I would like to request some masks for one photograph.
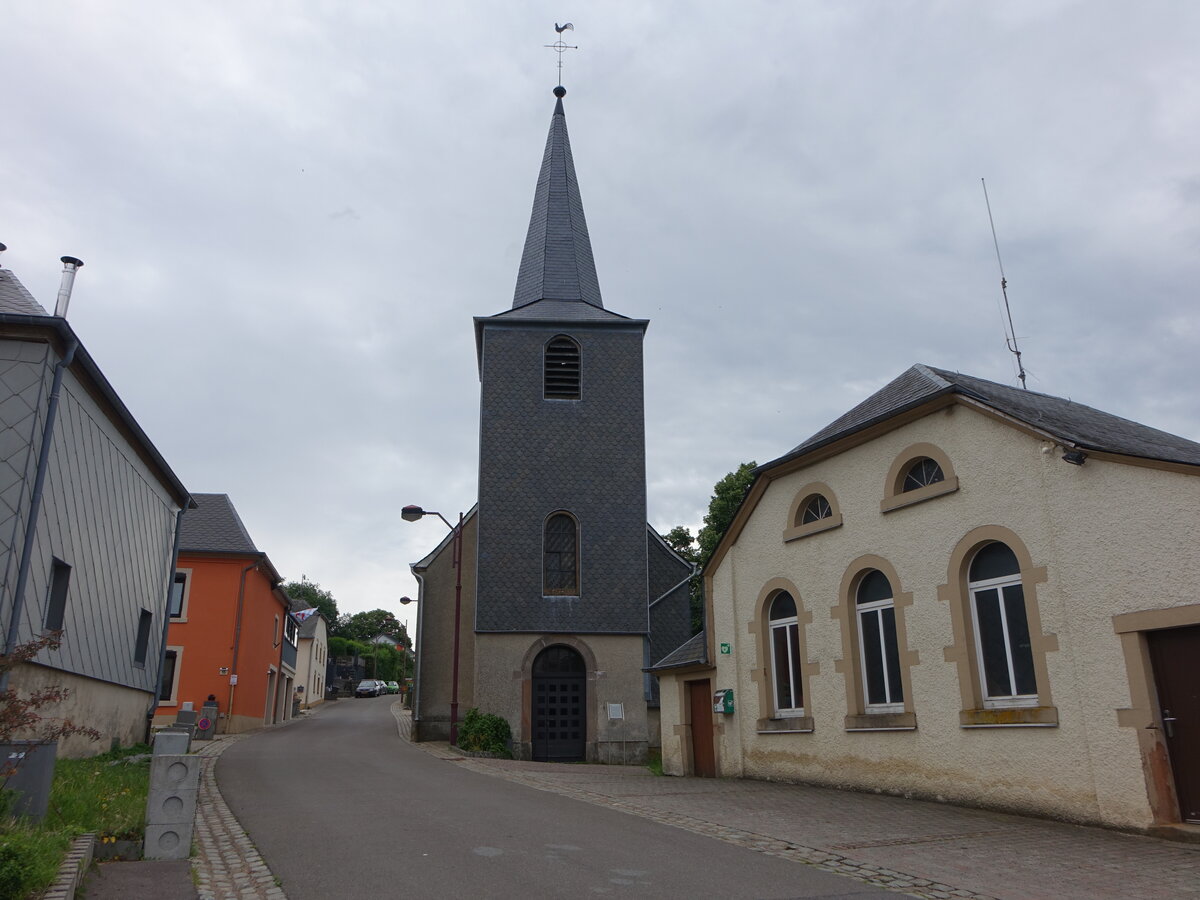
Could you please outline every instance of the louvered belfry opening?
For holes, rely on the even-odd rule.
[[[546,345],[544,365],[544,399],[580,400],[580,349],[577,342],[566,336],[557,336]]]

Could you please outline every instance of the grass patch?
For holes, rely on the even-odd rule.
[[[650,749],[648,752],[647,767],[652,774],[659,776],[664,775],[661,751]]]
[[[0,821],[0,900],[15,900],[45,888],[52,882],[73,838],[84,832],[95,832],[99,841],[140,840],[144,831],[149,777],[149,760],[129,760],[132,756],[150,753],[148,746],[137,745],[86,759],[63,759],[57,761],[47,815],[42,823],[34,825],[25,821],[6,818]]]

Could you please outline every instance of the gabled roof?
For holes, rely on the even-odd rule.
[[[644,671],[651,672],[695,666],[703,666],[708,665],[707,650],[707,636],[705,630],[701,630],[682,645],[654,665],[649,667]]]
[[[13,274],[10,270],[0,268],[0,312],[46,316],[47,312]]]
[[[65,318],[51,315],[38,303],[10,269],[0,269],[0,336],[48,341],[62,357],[71,345],[77,346],[70,371],[94,389],[102,400],[102,406],[111,419],[122,431],[129,444],[147,464],[181,507],[190,509],[188,492],[126,406]]]
[[[849,436],[944,395],[955,394],[978,402],[1002,414],[1053,437],[1066,446],[1133,457],[1200,466],[1200,444],[1181,437],[1062,398],[1010,386],[925,365],[916,365],[783,456],[760,467],[760,472]]]
[[[532,212],[514,294],[513,309],[541,300],[554,300],[580,302],[598,308],[603,308],[593,256],[574,167],[562,100],[566,89],[555,88],[556,101],[536,188]]]
[[[225,553],[245,555],[259,553],[227,494],[209,493],[200,493],[191,495],[197,506],[184,516],[182,522],[180,552]]]
[[[500,320],[541,320],[564,321],[602,321],[617,320],[632,321],[628,317],[589,304],[576,301],[543,299],[488,317],[489,321]]]

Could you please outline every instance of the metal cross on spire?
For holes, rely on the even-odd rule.
[[[563,65],[562,56],[565,50],[570,49],[578,49],[578,45],[568,45],[562,39],[561,35],[568,30],[574,31],[574,25],[569,22],[562,25],[555,23],[555,30],[558,34],[558,38],[554,44],[544,45],[546,47],[555,50],[558,56],[557,64],[559,85],[562,85],[562,69]]]

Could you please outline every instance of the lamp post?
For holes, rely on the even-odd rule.
[[[416,504],[403,507],[401,515],[405,521],[414,522],[428,515],[433,515],[442,520],[450,530],[453,536],[452,564],[456,572],[452,674],[452,693],[450,707],[450,745],[457,745],[458,701],[460,638],[460,624],[462,581],[461,571],[462,555],[462,536],[464,517],[460,511],[458,525],[452,525],[440,512],[426,510]]]

